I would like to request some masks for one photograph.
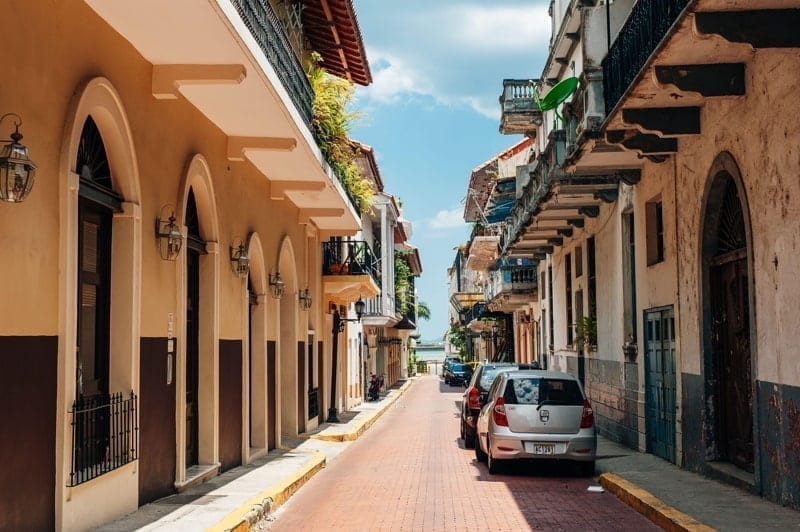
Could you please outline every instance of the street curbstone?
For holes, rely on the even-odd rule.
[[[693,532],[710,532],[716,530],[699,522],[693,518],[669,506],[648,492],[612,473],[604,473],[599,476],[600,484],[629,506],[633,508],[659,526],[668,531]]]
[[[215,526],[209,528],[210,531],[225,532],[248,532],[271,512],[287,501],[296,491],[316,474],[326,466],[326,458],[324,454],[318,451],[314,451],[306,462],[292,475],[283,479],[278,483],[248,500]]]

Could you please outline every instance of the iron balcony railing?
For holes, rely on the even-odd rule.
[[[380,268],[380,261],[374,254],[368,242],[364,241],[344,240],[333,240],[323,243],[323,275],[370,275],[375,282],[380,286],[381,273]]]
[[[313,126],[313,107],[314,93],[312,87],[298,57],[291,46],[286,30],[273,10],[268,0],[231,0],[245,24],[274,69],[309,130],[316,136]],[[345,184],[340,173],[334,169],[334,173],[342,185],[349,202],[360,217],[361,213],[359,202]]]
[[[126,399],[122,393],[106,394],[78,398],[74,402],[71,410],[72,444],[73,449],[70,475],[68,487],[72,487],[91,480],[131,462],[138,458],[138,438],[137,397],[132,391]]]
[[[610,114],[630,85],[637,77],[651,55],[676,21],[690,0],[638,0],[603,62],[603,79],[606,117]]]
[[[312,126],[312,114],[313,90],[298,58],[291,46],[285,29],[274,12],[268,0],[231,0],[245,24],[274,69],[309,129],[313,131]]]

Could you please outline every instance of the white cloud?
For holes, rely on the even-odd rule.
[[[506,0],[492,4],[445,1],[433,5],[410,0],[393,6],[390,12],[369,1],[357,2],[373,79],[372,86],[359,89],[359,106],[399,104],[409,100],[428,98],[436,105],[468,108],[495,121],[499,118],[498,96],[502,90],[502,79],[520,77],[527,79],[538,76],[541,62],[546,57],[550,32],[550,22],[546,2]],[[380,28],[375,34],[368,33],[371,27]]]
[[[428,226],[433,229],[447,229],[458,228],[463,229],[465,223],[463,219],[463,209],[459,208],[455,208],[450,210],[441,210],[436,213],[434,217],[427,222]]]

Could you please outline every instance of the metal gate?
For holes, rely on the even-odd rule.
[[[676,394],[674,312],[672,306],[645,311],[645,344],[646,348],[645,365],[645,393],[646,437],[647,451],[675,464],[675,428]]]

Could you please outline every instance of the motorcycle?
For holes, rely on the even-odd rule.
[[[369,387],[368,392],[367,401],[377,401],[379,398],[379,393],[384,383],[384,379],[382,375],[380,376],[376,374],[371,374]]]

